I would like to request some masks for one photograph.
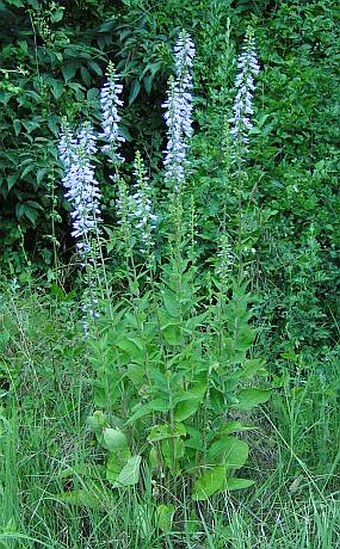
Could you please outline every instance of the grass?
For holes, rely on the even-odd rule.
[[[73,302],[37,292],[25,293],[4,290],[0,302],[0,323],[2,327],[0,339],[0,547],[12,549],[21,547],[78,548],[210,548],[291,548],[330,549],[336,545],[339,534],[339,418],[337,402],[338,379],[336,353],[331,350],[324,361],[301,364],[298,370],[288,363],[270,403],[256,414],[258,429],[253,441],[251,432],[246,434],[252,450],[246,473],[256,480],[254,487],[245,491],[229,493],[195,505],[195,515],[184,503],[177,513],[170,534],[165,534],[156,528],[153,518],[155,493],[131,488],[113,491],[102,478],[103,455],[87,425],[87,417],[92,413],[91,370],[86,360],[86,349]]]

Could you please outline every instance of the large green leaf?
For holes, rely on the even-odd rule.
[[[179,423],[173,426],[173,427],[167,424],[157,425],[153,426],[150,430],[147,440],[150,442],[156,442],[167,439],[172,438],[178,438],[186,436],[186,430],[183,424]]]
[[[252,426],[248,426],[238,421],[230,421],[221,425],[218,430],[219,434],[224,435],[229,435],[235,433],[252,430],[256,429]]]
[[[113,452],[109,453],[106,465],[106,478],[110,483],[114,485],[118,478],[120,473],[130,457],[130,452],[128,448],[127,448],[118,453]]]
[[[163,532],[166,534],[170,533],[172,529],[173,519],[176,509],[175,505],[171,504],[161,504],[156,508],[155,517],[156,526]]]
[[[140,473],[140,466],[142,458],[138,454],[130,458],[119,474],[116,481],[113,485],[114,488],[123,487],[135,485],[138,482]]]
[[[212,495],[217,492],[221,491],[225,482],[226,470],[225,465],[217,465],[213,467],[208,469],[203,473],[201,477],[197,479],[194,485],[193,490],[192,498],[195,500],[202,501],[208,499]]]
[[[214,442],[210,447],[207,453],[207,459],[209,460],[223,462],[224,466],[233,469],[238,469],[244,465],[248,458],[248,444],[234,437],[231,436],[220,439]]]
[[[165,326],[162,326],[162,333],[166,342],[170,345],[175,346],[180,346],[184,344],[184,339],[180,325],[173,323],[168,322]]]
[[[244,411],[247,411],[259,405],[268,401],[271,395],[271,389],[262,389],[255,388],[251,389],[244,389],[237,395],[238,401],[236,404],[233,404],[233,408]]]
[[[179,438],[174,438],[172,439],[166,439],[161,442],[161,449],[164,462],[169,469],[171,470],[172,474],[178,474],[180,470],[179,459],[185,456],[185,448],[184,441]]]
[[[158,398],[151,401],[143,405],[138,404],[134,409],[135,410],[133,414],[126,423],[128,425],[134,422],[139,419],[140,419],[149,415],[154,411],[163,412],[168,412],[171,408],[171,407],[168,401],[162,398]]]
[[[256,375],[263,375],[267,372],[266,371],[264,367],[265,361],[262,359],[248,359],[244,361],[243,366],[242,372],[239,374],[240,379],[249,379]]]
[[[103,441],[107,449],[111,452],[118,452],[128,447],[128,442],[126,437],[124,433],[118,429],[106,428],[103,431]]]
[[[142,342],[138,338],[124,337],[120,337],[119,341],[116,344],[119,348],[127,353],[130,359],[139,364],[144,364],[145,357],[144,355]]]
[[[200,384],[195,386],[187,392],[187,397],[176,405],[174,412],[174,417],[176,421],[183,421],[194,415],[200,406],[204,398],[207,388],[207,384]]]

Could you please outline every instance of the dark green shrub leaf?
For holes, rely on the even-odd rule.
[[[137,80],[133,80],[132,84],[131,85],[129,99],[129,105],[131,105],[135,100],[140,92],[141,86],[140,82]]]

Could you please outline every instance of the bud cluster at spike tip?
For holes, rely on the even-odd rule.
[[[94,235],[98,233],[98,223],[101,219],[100,213],[100,201],[101,197],[97,180],[95,178],[95,170],[91,160],[96,151],[96,139],[91,124],[87,122],[80,129],[76,137],[67,125],[63,125],[59,145],[59,156],[64,165],[65,174],[62,180],[63,185],[67,191],[65,196],[69,201],[72,206],[71,216],[73,228],[72,235],[77,240],[76,244],[79,251],[83,254],[88,254],[91,249],[91,241]]]
[[[242,143],[246,146],[249,141],[248,136],[249,132],[253,127],[252,117],[254,112],[252,104],[253,102],[253,94],[255,89],[254,78],[259,72],[260,68],[255,47],[255,40],[252,29],[248,29],[242,51],[238,59],[237,66],[239,70],[235,83],[237,90],[233,109],[234,115],[230,120],[231,126],[230,133],[234,136],[237,141]]]
[[[175,79],[171,78],[169,82],[169,88],[166,101],[162,106],[167,110],[164,116],[167,127],[167,145],[164,162],[165,170],[165,180],[173,184],[176,191],[184,183],[186,170],[188,164],[187,159],[188,140],[192,135],[192,121],[193,99],[191,91],[193,86],[192,81],[192,69],[195,50],[193,42],[189,34],[183,31],[180,35],[174,48],[175,58]]]

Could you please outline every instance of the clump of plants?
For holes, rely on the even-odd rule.
[[[132,183],[120,175],[123,158],[118,145],[124,140],[119,130],[122,88],[113,65],[108,66],[106,83],[100,93],[102,112],[102,131],[98,135],[89,123],[84,123],[76,134],[65,122],[60,139],[60,157],[64,166],[63,184],[71,206],[72,236],[76,239],[80,274],[83,282],[82,315],[90,362],[93,368],[94,411],[88,422],[105,454],[105,480],[110,491],[118,491],[136,488],[142,499],[145,493],[151,494],[154,505],[153,522],[166,534],[185,504],[194,513],[195,502],[205,501],[218,494],[250,487],[254,481],[237,473],[247,463],[249,447],[242,433],[253,428],[247,421],[248,411],[269,399],[270,391],[261,379],[266,373],[263,360],[253,357],[254,329],[251,324],[252,304],[243,258],[244,227],[240,208],[238,236],[228,231],[227,212],[223,212],[221,225],[216,228],[219,239],[214,265],[203,279],[196,263],[195,247],[199,231],[190,181],[190,141],[193,134],[193,68],[195,48],[189,33],[181,32],[174,49],[175,68],[164,104],[167,142],[164,158],[164,188],[154,189],[141,154],[136,152]],[[225,163],[228,174],[241,184],[247,165],[249,133],[252,128],[254,79],[259,70],[253,31],[249,28],[239,57],[234,108],[224,133],[229,132]],[[106,156],[116,191],[116,226],[113,230],[103,227],[100,202],[101,194],[95,175],[95,156],[99,149]],[[106,253],[113,250],[121,260],[120,291],[112,287],[113,278],[107,270]]]

